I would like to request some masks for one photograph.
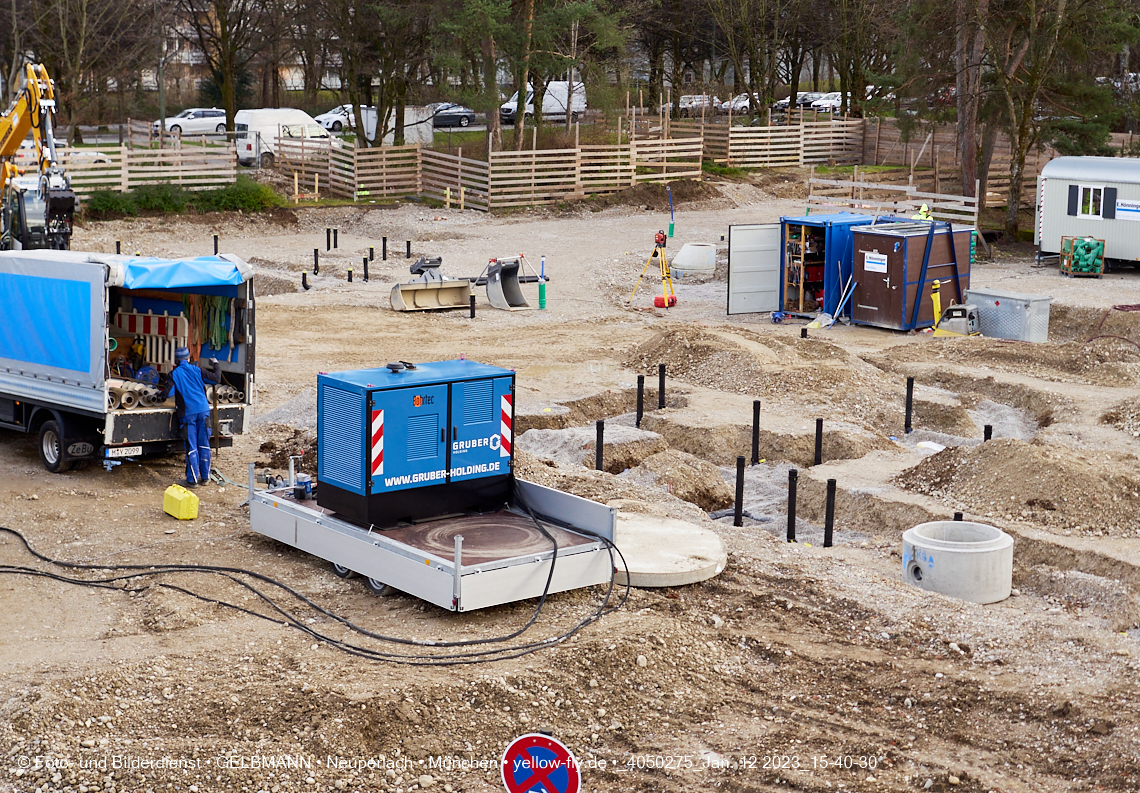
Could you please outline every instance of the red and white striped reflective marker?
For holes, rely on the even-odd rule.
[[[511,394],[502,395],[501,405],[500,457],[511,457],[513,410]]]
[[[383,473],[383,410],[374,410],[372,413],[372,439],[371,462],[371,470],[373,475]]]

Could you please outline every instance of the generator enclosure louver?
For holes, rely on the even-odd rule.
[[[365,526],[387,527],[449,515],[497,509],[509,501],[512,496],[514,372],[464,359],[418,364],[411,368],[378,368],[318,375],[318,505]]]

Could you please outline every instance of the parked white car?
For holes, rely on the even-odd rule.
[[[175,136],[226,133],[226,111],[215,108],[192,108],[183,111],[176,116],[165,119],[166,133]],[[153,122],[152,127],[155,133],[159,132],[162,126],[162,120]]]
[[[328,130],[334,132],[339,132],[345,129],[355,129],[356,120],[352,104],[342,104],[326,112],[316,116],[315,120]],[[364,114],[367,115],[369,111],[374,115],[376,111],[374,107],[364,107]]]
[[[841,107],[842,97],[842,92],[835,91],[827,93],[811,103],[812,109],[824,112],[832,112],[836,111]]]
[[[721,102],[718,97],[705,94],[700,95],[684,95],[679,98],[678,107],[681,116],[700,116],[703,108],[706,113],[715,113],[720,111],[721,106]]]
[[[749,93],[742,93],[725,102],[721,106],[722,113],[730,111],[735,114],[749,111]]]

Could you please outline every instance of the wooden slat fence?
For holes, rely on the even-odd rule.
[[[699,137],[692,138],[657,140],[635,140],[631,144],[635,183],[648,182],[665,182],[677,179],[690,178],[700,178],[703,146],[703,140]]]
[[[831,119],[824,114],[822,121],[810,120],[819,116],[811,114],[796,118],[798,123],[761,126],[729,125],[725,123],[702,123],[698,120],[672,122],[671,131],[674,136],[693,134],[704,136],[704,157],[718,163],[743,168],[801,166],[806,164],[831,162],[840,163],[860,162],[862,156],[864,123],[860,120]]]
[[[357,148],[353,151],[353,174],[351,183],[355,189],[348,192],[348,196],[373,200],[419,194],[421,190],[421,179],[420,148],[414,144],[395,147]]]
[[[616,192],[634,186],[635,169],[631,146],[625,145],[586,145],[579,147],[580,158],[579,177],[585,194]]]
[[[428,149],[420,149],[420,193],[451,204],[462,209],[469,208],[485,210],[489,208],[489,184],[490,168],[488,162],[462,157],[462,147],[456,156]]]
[[[687,119],[670,121],[670,134],[679,137],[701,137],[704,142],[703,152],[705,158],[717,162],[725,162],[728,156],[729,138],[729,128],[727,124],[704,123],[699,119]]]
[[[143,185],[172,184],[188,190],[211,189],[231,184],[237,179],[236,148],[232,145],[197,147],[183,146],[158,150],[134,149],[124,146],[112,146],[95,149],[77,148],[59,150],[60,160],[71,179],[73,190],[81,196],[100,190],[128,191]]]
[[[832,180],[813,177],[808,180],[809,193],[808,206],[817,206],[875,215],[898,215],[910,218],[924,203],[928,206],[931,216],[938,220],[944,220],[976,227],[978,222],[979,202],[977,198],[951,194],[923,192],[913,185],[850,180]]]
[[[275,155],[274,159],[277,167],[291,175],[295,175],[303,185],[310,186],[314,183],[314,175],[319,177],[319,190],[325,190],[328,186],[328,179],[330,164],[331,138],[319,138],[313,139],[276,137],[274,141]]]
[[[586,146],[565,149],[494,152],[488,162],[411,146],[358,149],[337,139],[300,139],[275,138],[275,163],[285,174],[294,176],[298,197],[329,194],[357,200],[381,199],[418,194],[476,209],[537,205],[582,198],[590,194],[619,191],[644,182],[667,182],[678,179],[701,177],[702,138],[664,139],[638,139],[624,145]],[[114,147],[66,150],[60,155],[80,195],[99,189],[125,191],[141,185],[167,183],[200,190],[234,182],[238,171],[234,144],[191,146],[180,144],[166,149]]]
[[[941,176],[947,167],[955,172],[954,179],[960,186],[960,178],[957,174],[958,162],[956,131],[953,124],[921,125],[905,140],[894,118],[872,118],[864,120],[863,165],[901,165],[917,169],[925,167],[937,171]],[[986,204],[993,206],[1006,204],[1008,198],[1011,151],[1007,136],[1000,131],[995,144],[986,187]],[[1046,163],[1059,154],[1050,147],[1031,150],[1026,160],[1021,200],[1022,207],[1032,207],[1037,176]]]
[[[342,197],[355,198],[359,183],[358,179],[359,173],[357,159],[361,151],[337,138],[329,138],[330,143],[328,159],[328,188],[331,193]]]
[[[580,182],[580,161],[577,148],[556,150],[535,150],[516,152],[491,152],[489,164],[489,206],[495,208],[536,205],[559,202],[582,197],[584,193]]]

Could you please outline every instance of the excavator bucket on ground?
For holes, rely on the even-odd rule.
[[[469,306],[472,293],[472,284],[469,278],[455,279],[444,276],[438,271],[442,261],[441,257],[422,257],[410,267],[411,274],[420,276],[416,280],[394,286],[391,293],[391,306],[396,311],[410,311],[464,308]]]
[[[519,273],[522,257],[511,257],[491,260],[486,271],[486,283],[488,300],[494,308],[506,310],[525,310],[531,308],[522,294],[519,281]]]

